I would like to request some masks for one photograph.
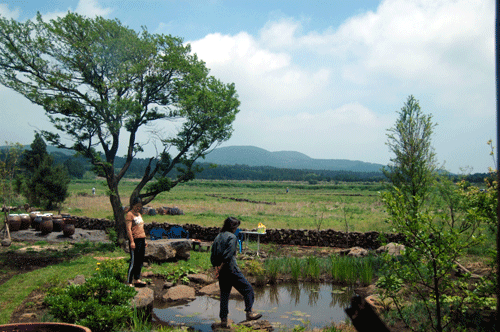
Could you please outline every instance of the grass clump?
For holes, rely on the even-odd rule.
[[[376,268],[378,263],[378,259],[372,256],[361,258],[331,255],[330,258],[330,269],[332,280],[339,283],[346,284],[354,284],[357,282],[367,285],[371,283],[375,275]]]

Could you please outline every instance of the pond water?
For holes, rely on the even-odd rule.
[[[350,305],[350,300],[353,295],[353,289],[336,285],[312,283],[289,283],[260,287],[254,287],[255,295],[254,310],[263,314],[262,319],[268,320],[275,328],[284,327],[305,326],[309,328],[321,328],[334,323],[339,323],[348,320],[344,310]],[[184,323],[198,331],[211,331],[211,324],[219,320],[219,300],[206,296],[201,296],[186,304],[171,306],[162,306],[155,304],[154,312],[155,320],[166,322],[173,321],[177,323]],[[229,318],[238,323],[245,320],[244,301],[239,299],[230,299],[229,304]]]

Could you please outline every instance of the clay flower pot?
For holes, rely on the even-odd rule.
[[[35,323],[18,323],[12,324],[0,325],[0,331],[5,332],[16,332],[20,331],[27,332],[92,332],[89,328],[83,326],[64,323],[46,322],[39,322]]]

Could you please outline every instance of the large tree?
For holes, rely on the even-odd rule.
[[[72,149],[89,158],[98,173],[105,177],[109,190],[118,238],[124,239],[124,216],[119,190],[120,181],[126,173],[137,152],[143,151],[143,144],[138,139],[139,129],[156,125],[154,137],[158,137],[157,154],[152,157],[131,197],[140,196],[146,204],[160,193],[169,190],[178,184],[193,179],[195,171],[194,162],[231,136],[233,122],[239,106],[234,84],[225,84],[210,76],[206,67],[180,38],[159,34],[150,34],[145,28],[139,33],[122,25],[118,20],[110,20],[99,17],[88,18],[69,12],[66,16],[45,23],[39,13],[35,20],[22,23],[0,17],[0,83],[20,93],[34,103],[42,106],[58,132],[43,132],[45,138],[55,146]],[[126,163],[119,170],[114,166],[120,144],[125,142]],[[176,121],[177,132],[170,134],[160,126],[162,120]],[[181,172],[171,180],[167,174],[175,168]],[[70,145],[60,139],[60,132],[70,139]]]

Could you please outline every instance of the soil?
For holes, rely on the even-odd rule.
[[[8,280],[15,275],[28,272],[51,265],[58,264],[64,261],[73,258],[68,255],[46,255],[47,251],[67,250],[70,243],[39,246],[33,245],[33,241],[29,241],[19,242],[13,241],[12,245],[19,249],[13,251],[11,247],[0,247],[0,285]],[[40,322],[47,313],[47,309],[43,302],[46,292],[49,286],[47,284],[47,289],[38,289],[32,292],[26,299],[13,313],[9,323],[30,322]],[[279,246],[274,247],[269,247],[268,252],[261,250],[261,257],[265,257],[269,255],[278,255],[282,253],[298,257],[310,255],[314,255],[322,257],[326,257],[343,249],[335,248],[325,248],[297,246]],[[478,262],[473,262],[465,265],[473,273],[482,275],[490,271],[484,264]],[[389,329],[393,332],[405,332],[410,330],[401,324],[397,324]],[[26,251],[26,247],[32,248]],[[160,283],[153,283],[159,286]]]

